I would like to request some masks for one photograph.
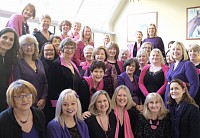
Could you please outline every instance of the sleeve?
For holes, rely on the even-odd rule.
[[[144,84],[144,77],[146,73],[148,68],[150,67],[148,66],[147,66],[143,68],[140,74],[139,81],[138,85],[139,83],[139,87],[141,91],[144,95],[145,97],[149,94],[148,90],[147,90],[145,85]]]
[[[18,79],[21,79],[21,74],[19,62],[17,61],[13,68],[13,75],[14,81]]]
[[[73,59],[74,63],[78,66],[79,66],[81,62],[80,57],[81,59],[81,42],[79,42],[78,41],[77,46]]]
[[[165,54],[165,50],[163,41],[161,37],[159,37],[159,47],[158,47],[161,51],[164,58],[166,57]]]
[[[195,67],[193,63],[191,62],[187,62],[189,63],[185,65],[185,70],[186,68],[185,75],[190,85],[190,87],[189,92],[191,97],[194,98],[196,96],[199,86],[199,80],[197,72]]]
[[[189,123],[189,130],[190,128],[189,137],[192,138],[199,138],[200,136],[200,130],[199,132],[200,124],[200,112],[198,108],[194,108],[192,109],[191,110],[191,111],[189,119],[190,120]]]
[[[49,123],[47,126],[47,137],[50,138],[63,138],[62,134],[63,132],[62,127],[53,120],[50,122]]]
[[[137,138],[144,138],[143,133],[144,126],[142,116],[143,115],[139,114],[138,119],[136,126],[135,135]]]
[[[19,37],[20,35],[20,31],[19,20],[19,16],[16,15],[12,15],[6,25],[6,27],[8,27],[13,28],[18,35]],[[21,26],[22,28],[22,25]]]
[[[125,85],[124,78],[123,80],[122,74],[120,75],[118,75],[118,85],[117,83],[118,86],[123,85]]]
[[[44,88],[43,86],[43,91],[41,99],[45,99],[46,100],[48,93],[48,83],[46,75],[43,64],[42,64],[41,60],[38,60],[39,64],[40,67],[41,65],[41,69],[44,71],[42,71],[44,74],[43,82]]]

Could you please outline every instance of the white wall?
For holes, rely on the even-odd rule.
[[[167,43],[172,40],[184,42],[185,46],[192,43],[196,43],[200,44],[200,40],[186,40],[186,8],[200,6],[200,0],[138,0],[133,0],[136,2],[128,2],[131,0],[126,0],[126,3],[122,9],[120,9],[121,11],[118,15],[118,16],[111,24],[113,30],[116,34],[115,36],[115,40],[119,45],[121,47],[127,46],[127,15],[132,14],[140,13],[153,12],[158,12],[158,36],[162,37],[163,41],[164,41],[165,47],[167,47]],[[144,38],[146,37],[145,35]]]

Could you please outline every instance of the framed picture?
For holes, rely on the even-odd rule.
[[[145,37],[147,33],[147,29],[148,25],[152,23],[156,25],[157,27],[157,19],[158,13],[156,12],[147,12],[149,13],[144,13],[134,14],[128,15],[127,20],[127,42],[132,42],[136,40],[134,40],[135,36],[135,32],[138,31],[142,31],[144,37]]]
[[[200,6],[196,7],[191,7],[186,9],[186,16],[187,20],[186,20],[187,22],[186,27],[187,25],[186,30],[186,39],[189,40],[195,40],[200,39]]]

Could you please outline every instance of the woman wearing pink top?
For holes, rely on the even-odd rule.
[[[59,29],[61,33],[61,36],[60,37],[62,41],[64,38],[70,37],[68,34],[68,33],[70,30],[72,25],[70,21],[66,20],[62,20],[64,21],[61,21],[59,25]]]

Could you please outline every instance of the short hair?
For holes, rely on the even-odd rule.
[[[151,102],[153,100],[158,100],[156,101],[160,102],[161,106],[159,111],[158,114],[158,119],[161,120],[167,115],[168,111],[165,106],[162,98],[160,95],[161,94],[156,93],[152,92],[154,93],[149,93],[146,98],[144,104],[143,110],[143,114],[146,119],[149,119],[151,115],[151,112],[148,107],[149,102]]]
[[[143,35],[142,31],[136,31],[135,34],[140,33],[143,37]]]
[[[39,54],[39,58],[41,59],[44,58],[44,50],[45,46],[49,44],[53,46],[54,52],[55,53],[54,58],[55,60],[58,56],[58,55],[55,48],[52,44],[51,42],[47,42],[45,43],[44,43]]]
[[[195,102],[194,100],[190,95],[187,88],[186,83],[179,79],[173,79],[169,84],[169,89],[172,83],[176,83],[181,86],[183,90],[185,90],[184,94],[182,95],[181,102],[183,101],[187,103],[195,105],[197,108],[198,106]],[[169,90],[168,94],[169,92],[167,104],[169,105],[173,105],[175,102],[174,98],[173,100],[170,93],[170,88]]]
[[[88,46],[85,46],[83,50],[84,54],[90,49],[92,49],[93,52],[94,48],[94,47],[90,45],[86,45]]]
[[[103,50],[105,53],[105,60],[106,62],[108,57],[107,50],[103,47],[105,46],[100,46],[96,48],[95,48],[93,52],[93,56],[95,60],[95,55],[97,55],[97,53],[101,50]]]
[[[112,109],[115,109],[117,105],[116,100],[116,98],[118,94],[121,89],[125,90],[127,98],[127,103],[125,107],[127,110],[131,109],[134,105],[135,102],[133,101],[130,91],[127,87],[128,86],[122,85],[121,85],[116,88],[112,97],[111,103],[112,105]]]
[[[191,50],[198,51],[196,52],[200,53],[200,45],[196,44],[190,44],[187,49],[187,51]]]
[[[59,123],[60,123],[64,130],[64,126],[65,124],[64,119],[62,113],[62,105],[65,99],[65,97],[68,97],[73,100],[76,100],[77,104],[77,112],[75,116],[75,119],[82,120],[82,116],[81,118],[82,113],[82,109],[81,104],[79,98],[79,97],[75,91],[71,89],[66,89],[61,92],[57,101],[56,108],[55,116],[55,120]]]
[[[3,29],[0,31],[0,37],[5,34],[9,32],[13,33],[14,35],[14,42],[12,48],[8,50],[5,54],[5,57],[9,57],[7,59],[10,61],[4,63],[7,64],[12,64],[16,62],[17,60],[18,53],[19,49],[19,39],[17,34],[14,29],[7,27]]]
[[[176,41],[170,41],[168,44],[168,49],[171,43],[172,44]]]
[[[111,102],[110,98],[108,94],[105,90],[100,90],[96,92],[92,95],[92,97],[91,102],[89,106],[89,108],[88,108],[91,113],[91,114],[96,115],[98,115],[99,114],[96,107],[96,103],[98,96],[102,94],[103,95],[105,95],[108,101],[109,107],[107,111],[106,112],[107,116],[111,111]]]
[[[62,40],[60,44],[59,49],[61,52],[64,52],[64,46],[67,46],[65,45],[69,46],[73,46],[74,48],[75,49],[76,49],[76,45],[77,46],[75,41],[74,41],[70,38],[66,38]]]
[[[128,48],[126,47],[121,49],[120,50],[119,55],[119,59],[120,59],[123,53],[126,52],[128,53],[128,58],[130,55],[130,53]]]
[[[123,66],[125,71],[126,71],[126,67],[134,63],[135,63],[135,71],[139,70],[139,64],[137,58],[133,57],[135,58],[132,58],[125,60]]]
[[[86,28],[90,29],[91,33],[91,38],[90,36],[88,43],[89,41],[89,43],[93,41],[92,36],[92,29],[88,26],[84,26],[81,32],[81,40],[85,39],[84,38],[84,33]]]
[[[171,48],[170,49],[172,52],[173,48],[177,48],[175,47],[180,46],[182,49],[183,54],[182,52],[183,55],[183,60],[188,60],[189,59],[188,56],[187,52],[184,45],[182,45],[184,44],[178,41],[177,41],[173,43]],[[173,57],[172,58],[174,61]]]
[[[8,105],[14,108],[16,106],[14,100],[14,96],[17,92],[17,94],[23,93],[25,89],[28,89],[30,93],[31,95],[32,93],[32,103],[34,103],[37,95],[37,91],[35,87],[29,82],[21,79],[17,80],[11,83],[8,88],[6,92],[7,101]]]
[[[50,40],[48,41],[52,43],[54,38],[57,39],[59,39],[61,42],[61,38],[59,36],[55,35],[51,35],[49,39]]]
[[[95,70],[93,69],[98,69],[102,68],[105,74],[106,67],[105,63],[101,61],[94,60],[90,66],[90,71],[92,72]]]
[[[118,44],[113,42],[109,42],[106,46],[107,53],[109,49],[113,48],[117,49],[116,50],[115,60],[117,60],[119,55],[119,48]],[[109,54],[108,55],[109,57]]]
[[[19,58],[24,58],[23,46],[22,45],[26,43],[34,43],[35,49],[33,56],[33,58],[31,59],[36,60],[38,58],[39,54],[38,42],[35,36],[31,34],[25,34],[27,35],[22,35],[19,39],[20,46],[19,49]]]
[[[36,15],[36,9],[34,5],[30,3],[29,3],[23,8],[22,13],[23,15],[24,10],[28,7],[30,7],[31,8],[33,12],[32,19],[34,19]]]
[[[73,22],[73,27],[74,27],[76,23],[79,27],[80,25],[80,29],[81,29],[81,25],[82,25],[80,22],[76,21]]]
[[[40,22],[44,20],[46,18],[50,20],[51,22],[51,18],[50,15],[46,14],[43,14],[40,18]]]
[[[147,45],[150,45],[151,47],[151,51],[153,48],[151,42],[144,42],[141,46],[140,50],[141,49],[145,49],[143,48]]]
[[[67,24],[70,28],[71,30],[72,24],[71,22],[67,20],[64,20],[59,23],[59,28],[60,32],[62,32],[62,28],[63,24]]]
[[[147,58],[147,60],[149,56],[146,50],[144,49],[139,48],[141,49],[138,51],[136,56],[137,58],[141,55],[145,55]]]
[[[160,58],[161,65],[164,65],[165,64],[164,59],[164,58],[161,51],[159,50],[161,49],[155,48],[151,51],[150,56],[151,57],[154,52],[157,52],[159,54]],[[152,61],[150,57],[149,60],[152,65]]]
[[[150,38],[148,31],[149,27],[152,26],[155,28],[155,32],[154,36],[157,37],[157,29],[155,24],[152,23],[148,25],[147,30],[147,38]]]

